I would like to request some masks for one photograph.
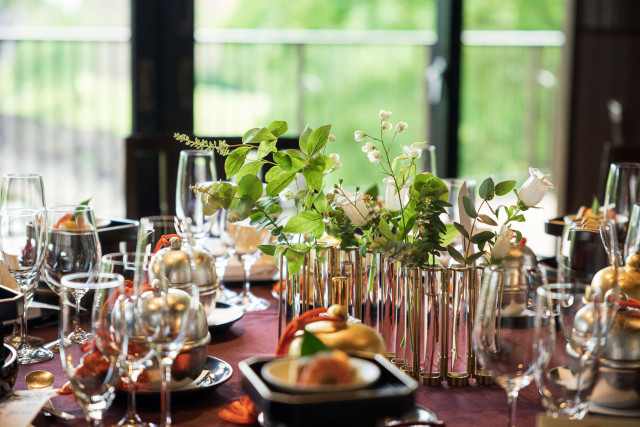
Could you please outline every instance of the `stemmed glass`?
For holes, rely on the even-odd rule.
[[[59,324],[61,360],[66,375],[70,382],[71,389],[77,401],[84,411],[87,422],[94,426],[102,425],[103,414],[110,406],[115,396],[115,392],[123,367],[123,358],[127,351],[128,342],[123,319],[124,306],[122,296],[123,277],[117,274],[107,274],[78,273],[63,276],[61,280],[60,295],[60,319]],[[75,304],[76,294],[80,291],[91,296],[91,304],[80,307]],[[75,338],[76,329],[80,325],[87,333],[88,340],[79,343]]]
[[[629,225],[629,221],[632,211],[633,205],[640,202],[640,163],[626,162],[611,164],[607,181],[603,209],[604,217],[615,221],[617,233],[617,240],[620,245],[624,244],[627,234]],[[619,247],[620,254],[623,248]]]
[[[508,426],[515,426],[516,414],[516,402],[519,390],[530,384],[533,379],[534,365],[533,345],[535,329],[532,321],[537,297],[536,288],[544,283],[544,276],[536,267],[509,264],[489,266],[485,269],[476,312],[473,331],[473,345],[480,364],[492,374],[498,384],[506,390],[508,399]]]
[[[214,217],[205,215],[204,210],[204,204],[201,197],[193,191],[192,187],[206,185],[214,181],[216,176],[213,152],[200,150],[182,150],[180,154],[178,167],[176,191],[176,216],[183,218],[190,218],[192,222],[193,231],[196,241],[209,237]]]
[[[149,344],[157,358],[162,372],[161,408],[163,415],[162,425],[171,425],[170,400],[170,388],[172,363],[179,353],[186,340],[187,334],[194,320],[199,303],[198,287],[194,282],[193,236],[191,232],[191,220],[187,218],[175,218],[175,232],[177,236],[175,242],[180,244],[181,251],[186,259],[182,271],[182,283],[171,282],[170,270],[175,267],[175,259],[170,254],[159,252],[152,256],[148,269],[148,275],[144,272],[146,259],[143,255],[143,249],[149,246],[148,240],[154,230],[150,221],[146,218],[141,218],[138,237],[135,276],[135,300],[134,311],[139,330]]]
[[[128,351],[124,360],[125,372],[127,378],[128,396],[126,413],[116,425],[125,427],[144,426],[149,425],[142,421],[137,412],[135,396],[135,384],[138,377],[149,363],[153,355],[149,344],[139,336],[139,331],[134,317],[135,297],[133,286],[133,282],[135,269],[136,253],[115,253],[107,254],[102,257],[100,272],[121,274],[125,280],[125,320],[126,334],[129,339]],[[139,254],[144,266],[148,266],[151,259],[152,254]]]
[[[47,208],[47,241],[42,271],[45,281],[54,292],[59,294],[62,277],[67,274],[76,273],[90,273],[85,277],[89,279],[99,271],[101,251],[93,209],[89,206],[79,205],[61,205]],[[81,287],[75,287],[73,292],[76,300],[76,313],[78,312],[84,292]],[[87,332],[78,327],[74,335],[75,339],[81,342],[87,339]]]
[[[45,196],[42,175],[37,173],[12,173],[3,176],[0,200],[1,200],[0,211],[7,209],[18,209],[23,208],[44,211],[45,207]],[[21,345],[21,327],[16,319],[12,333],[6,337],[4,341],[17,348]],[[33,297],[33,290],[30,294],[31,300]],[[34,288],[37,283],[37,278],[34,282]],[[28,335],[24,335],[28,340]],[[25,312],[27,307],[25,304]]]
[[[227,219],[227,213],[225,211],[221,217],[221,240],[228,248],[230,255],[236,257],[243,264],[244,278],[244,289],[238,296],[228,301],[229,303],[241,307],[246,311],[260,311],[265,310],[270,306],[270,302],[263,298],[258,297],[253,294],[250,289],[250,272],[252,267],[257,261],[260,255],[259,245],[271,243],[271,232],[266,228],[258,230],[250,224],[248,219],[243,221],[235,222],[229,222]]]

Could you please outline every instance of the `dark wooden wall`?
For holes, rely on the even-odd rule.
[[[570,105],[569,128],[569,140],[566,201],[568,212],[575,211],[581,205],[589,205],[594,194],[600,193],[601,202],[604,189],[603,165],[607,166],[609,159],[603,153],[604,143],[615,139],[607,105],[610,100],[617,100],[623,108],[622,121],[622,139],[627,148],[626,153],[640,152],[640,0],[575,0],[575,34],[572,64],[573,74]],[[624,154],[625,160],[640,161],[634,154]]]

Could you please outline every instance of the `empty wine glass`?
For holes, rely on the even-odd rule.
[[[508,427],[515,426],[516,416],[516,402],[519,390],[529,385],[533,379],[535,357],[532,351],[533,347],[535,330],[531,315],[535,309],[537,293],[533,290],[544,282],[544,277],[535,267],[512,265],[492,265],[485,269],[476,311],[473,332],[473,345],[480,364],[491,373],[496,382],[507,391],[508,403]]]
[[[625,240],[623,249],[624,261],[626,261],[630,255],[640,254],[640,202],[633,205],[631,214],[631,218],[629,222],[628,232]]]
[[[147,218],[141,218],[138,237],[135,276],[135,301],[134,310],[140,332],[148,342],[157,358],[162,371],[161,410],[163,414],[162,425],[171,425],[170,400],[171,368],[174,361],[186,341],[187,334],[194,320],[199,304],[198,287],[194,282],[193,236],[190,227],[191,220],[187,218],[175,218],[175,235],[171,243],[179,246],[185,261],[181,273],[181,284],[171,281],[170,270],[175,267],[175,258],[168,252],[158,252],[152,256],[148,270],[148,276],[144,274],[146,260],[143,256],[143,248],[149,247],[148,238],[153,235],[153,226]]]
[[[271,232],[266,228],[258,230],[250,224],[249,219],[237,222],[229,222],[227,219],[227,213],[223,212],[221,222],[222,226],[221,235],[222,242],[228,247],[229,254],[236,257],[243,264],[243,277],[244,287],[241,293],[227,302],[241,307],[246,311],[260,311],[265,310],[270,306],[270,302],[263,298],[258,297],[253,294],[250,289],[250,275],[251,269],[259,258],[261,253],[258,247],[259,245],[271,243]]]
[[[197,241],[209,237],[214,218],[204,214],[204,204],[200,195],[195,193],[193,188],[197,186],[205,186],[212,183],[216,178],[214,155],[212,151],[194,150],[182,150],[180,154],[178,167],[176,191],[176,215],[179,217],[191,218],[194,236]]]
[[[623,250],[622,246],[625,242],[628,230],[630,216],[631,216],[633,205],[640,202],[640,163],[626,162],[611,164],[607,181],[603,208],[604,218],[614,220],[616,225],[617,235],[617,240],[620,245],[619,250],[621,255]]]
[[[31,209],[5,209],[0,212],[0,248],[5,265],[11,275],[16,281],[24,297],[24,309],[22,315],[21,339],[17,351],[20,364],[31,364],[48,360],[53,357],[53,353],[46,349],[32,346],[27,339],[27,310],[33,299],[43,257],[43,243],[45,239],[43,227],[47,220],[43,217],[43,212]]]
[[[18,209],[23,208],[44,211],[45,207],[45,196],[42,175],[37,173],[11,173],[3,176],[0,200],[0,211],[6,209]],[[6,342],[16,348],[20,347],[21,339],[21,326],[16,319],[12,333],[4,338]]]
[[[45,282],[58,295],[62,277],[67,274],[76,273],[91,273],[86,276],[90,281],[92,274],[96,274],[100,268],[101,248],[96,228],[94,213],[92,207],[81,205],[60,205],[47,208],[47,241],[42,269]],[[76,300],[76,312],[79,312],[80,304],[84,293],[81,287],[77,286],[73,289]],[[81,341],[87,338],[87,332],[78,327],[74,339]]]
[[[138,336],[137,323],[134,318],[135,296],[133,286],[134,275],[136,264],[136,252],[128,253],[114,253],[103,255],[101,262],[101,272],[121,274],[125,280],[125,312],[124,310],[126,333],[129,339],[127,354],[123,361],[125,368],[124,372],[127,377],[127,409],[125,415],[116,425],[123,427],[145,426],[149,424],[142,421],[137,412],[135,396],[135,384],[139,376],[150,363],[150,359],[154,356],[150,346],[144,339]],[[144,267],[148,266],[153,254],[139,254]]]
[[[60,295],[60,319],[59,324],[61,360],[73,394],[84,411],[87,422],[94,426],[102,425],[103,414],[110,406],[115,396],[115,392],[123,367],[123,358],[126,353],[128,344],[122,319],[124,309],[122,295],[123,277],[117,274],[95,273],[77,273],[63,276],[61,280]],[[88,294],[87,303],[81,307],[75,304],[77,292]],[[75,335],[78,326],[87,332],[87,340],[79,343]]]

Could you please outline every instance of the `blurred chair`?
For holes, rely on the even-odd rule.
[[[172,133],[158,133],[156,134],[134,134],[125,140],[125,176],[126,198],[126,217],[130,219],[138,219],[145,216],[175,214],[175,191],[180,151],[191,148],[175,140]],[[226,179],[224,168],[225,157],[214,152],[214,157],[217,179]],[[291,138],[278,138],[278,148],[282,150],[298,148],[298,140]],[[224,139],[230,145],[242,144],[242,137],[204,137],[204,139],[213,140]],[[264,167],[262,175],[270,168]]]

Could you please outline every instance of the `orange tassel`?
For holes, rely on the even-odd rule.
[[[166,246],[170,246],[170,239],[176,237],[180,237],[176,234],[172,234],[168,235],[163,235],[157,243],[155,249],[154,248],[154,253],[156,253],[162,248]]]
[[[254,404],[250,398],[246,395],[239,399],[231,402],[224,407],[218,410],[218,415],[222,420],[237,424],[248,425],[255,425],[258,423],[257,414]]]
[[[640,301],[632,298],[628,298],[630,299],[627,301],[619,301],[619,303],[620,307],[625,308],[631,308],[640,310]]]

